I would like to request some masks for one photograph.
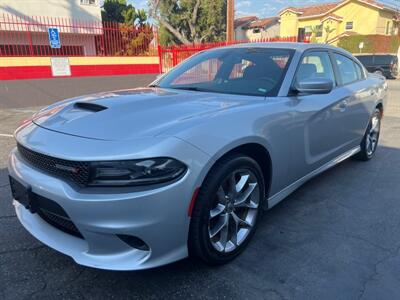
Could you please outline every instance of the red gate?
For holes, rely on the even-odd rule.
[[[168,71],[181,62],[194,54],[201,51],[213,48],[231,45],[245,43],[255,43],[278,42],[296,42],[298,37],[286,37],[284,38],[266,38],[248,41],[217,42],[213,43],[208,43],[188,45],[168,46],[165,47],[161,46],[158,47],[158,51],[160,62],[160,73],[164,73]]]

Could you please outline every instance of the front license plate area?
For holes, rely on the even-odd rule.
[[[33,212],[32,202],[34,197],[30,186],[26,186],[17,180],[10,176],[9,177],[10,185],[13,198],[20,203],[26,208],[30,210]]]

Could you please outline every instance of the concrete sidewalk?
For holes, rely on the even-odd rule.
[[[148,85],[156,78],[156,74],[147,74],[143,75],[113,76],[86,77],[72,78],[37,79],[33,80],[20,80],[0,81],[0,109],[30,107],[47,105],[57,101],[81,95],[105,91],[133,88]]]

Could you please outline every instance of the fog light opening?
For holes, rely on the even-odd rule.
[[[137,237],[129,235],[117,235],[121,240],[133,248],[143,251],[149,251],[150,249],[149,247],[144,241]]]

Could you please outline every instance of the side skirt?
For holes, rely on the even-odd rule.
[[[327,170],[356,154],[361,150],[360,145],[354,148],[337,157],[331,161],[327,163],[315,170],[296,181],[279,192],[267,199],[267,209],[270,209],[276,205],[284,199],[310,179]]]

